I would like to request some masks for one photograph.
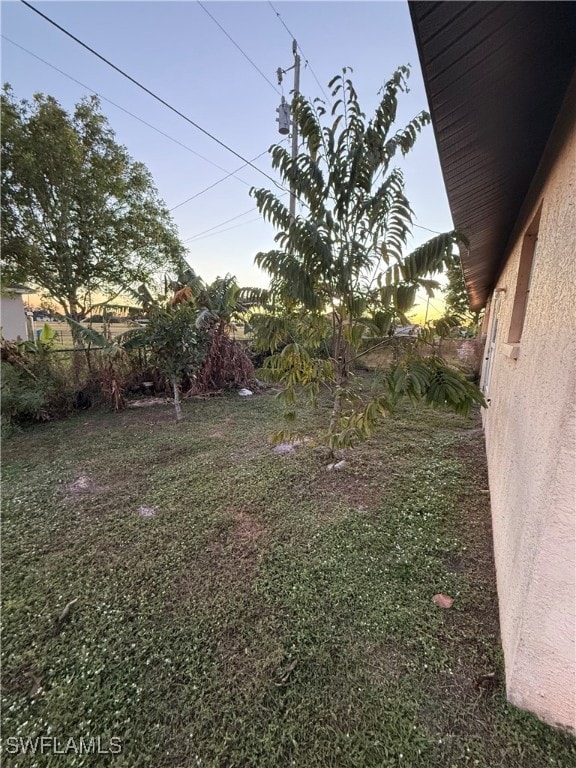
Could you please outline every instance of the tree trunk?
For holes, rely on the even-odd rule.
[[[83,318],[84,313],[81,310],[79,302],[75,294],[68,297],[68,314],[71,318],[77,322],[80,322]]]
[[[340,320],[334,327],[335,332],[333,353],[335,370],[335,387],[332,411],[329,426],[329,434],[334,435],[339,431],[342,406],[342,393],[341,388],[347,384],[348,378],[348,363],[345,348],[345,342],[342,336],[342,324]],[[334,451],[330,450],[331,457],[335,456]]]
[[[172,385],[173,385],[174,403],[176,415],[176,421],[182,421],[183,417],[181,406],[179,386],[176,380],[173,380]]]

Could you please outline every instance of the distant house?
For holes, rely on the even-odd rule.
[[[502,642],[505,660],[507,693],[510,701],[550,723],[576,729],[576,111],[576,2],[410,2],[410,9],[446,186],[455,226],[469,237],[469,248],[462,251],[463,270],[473,311],[486,307],[484,363],[481,384],[489,404],[484,413]]]
[[[26,294],[35,293],[34,289],[21,285],[14,285],[3,289],[0,295],[0,322],[2,337],[7,340],[13,341],[20,340],[26,340],[29,336],[27,319],[24,306],[23,295]]]

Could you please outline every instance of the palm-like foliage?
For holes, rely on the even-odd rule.
[[[176,281],[172,282],[170,286],[175,293],[172,302],[173,306],[181,306],[193,314],[193,327],[198,334],[204,334],[206,341],[205,355],[201,365],[195,375],[189,394],[198,394],[209,391],[217,391],[230,387],[246,387],[252,382],[254,375],[253,367],[243,348],[230,337],[230,330],[232,322],[243,317],[250,305],[250,300],[246,298],[235,277],[229,274],[217,278],[210,284],[206,284],[193,270],[187,267],[181,269]]]
[[[90,327],[85,326],[71,318],[67,318],[75,341],[80,343],[87,350],[97,350],[102,357],[106,374],[103,388],[108,394],[116,411],[124,406],[124,397],[117,370],[117,363],[127,359],[128,353],[143,346],[146,340],[144,330],[140,328],[130,329],[114,337],[110,338],[105,334],[100,333]],[[86,351],[88,366],[91,367],[90,356]]]
[[[272,165],[296,193],[302,212],[293,218],[284,203],[269,189],[251,189],[260,213],[275,225],[277,249],[256,255],[256,262],[273,280],[264,311],[254,318],[261,344],[274,348],[282,332],[289,345],[268,360],[268,378],[286,384],[284,396],[292,416],[296,387],[305,386],[314,398],[322,382],[330,384],[334,393],[334,408],[327,438],[332,448],[350,442],[350,424],[355,423],[355,435],[366,434],[369,427],[357,426],[358,412],[349,380],[350,364],[367,337],[385,334],[396,321],[406,323],[406,314],[414,304],[419,288],[431,293],[438,285],[432,277],[452,261],[452,249],[460,237],[455,231],[439,235],[406,255],[405,251],[413,221],[413,213],[405,193],[402,171],[392,164],[411,150],[421,130],[431,119],[424,111],[399,130],[395,128],[399,94],[405,90],[409,69],[401,66],[384,86],[373,118],[367,121],[346,70],[330,82],[334,104],[329,117],[320,99],[312,102],[300,95],[295,98],[293,112],[304,145],[295,160],[281,144],[271,148]],[[451,371],[450,384],[437,377],[441,362],[436,361],[423,385],[403,393],[424,398],[433,404],[456,405],[462,410],[481,397],[462,377]],[[319,349],[319,336],[329,347],[331,366],[321,365],[311,349]],[[393,397],[379,403],[380,411],[392,406]],[[293,332],[295,322],[300,330],[296,339]],[[288,311],[278,312],[279,304]]]
[[[242,291],[234,276],[228,274],[222,278],[218,277],[215,281],[199,290],[195,303],[199,311],[196,322],[199,327],[209,327],[220,324],[227,326],[244,315],[248,309],[249,304],[242,296]]]

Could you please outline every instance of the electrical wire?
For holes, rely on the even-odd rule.
[[[211,232],[216,229],[253,212],[254,212],[254,207],[252,207],[244,212],[219,223],[219,224],[213,226],[196,234],[189,237],[182,241],[184,243],[200,237],[205,234]],[[279,199],[286,196],[287,193],[283,193],[285,194],[279,196]]]
[[[232,172],[228,172],[222,167],[150,123],[78,80],[61,69],[2,34],[1,37],[16,47],[59,73],[140,122],[215,167],[226,172],[225,176],[168,210],[173,211],[203,194],[229,178],[233,176],[239,181],[247,186],[252,186],[247,182],[235,175],[249,165],[271,180],[278,187],[285,190],[270,176],[253,164],[257,160],[269,151],[267,149],[251,160],[247,160],[197,125],[166,102],[157,96],[77,38],[24,0],[20,0],[22,3],[38,14],[113,68],[119,72],[180,116],[190,122],[234,154],[244,160],[244,164]],[[269,4],[290,35],[292,34],[270,2]],[[418,224],[412,224],[416,227],[437,234],[441,233]],[[206,231],[210,231],[243,215],[247,215],[248,211]],[[188,238],[185,242],[193,238]]]
[[[247,167],[246,163],[233,171],[228,173],[224,176],[214,182],[188,198],[168,209],[171,212],[185,205],[218,185]],[[256,161],[268,152],[268,150],[264,151],[252,159],[252,162]],[[249,186],[253,186],[242,180],[242,179],[237,179]]]
[[[132,117],[161,135],[218,169],[223,171],[227,174],[185,200],[169,209],[169,211],[173,211],[196,198],[233,176],[240,182],[246,186],[251,187],[252,185],[236,175],[248,165],[245,164],[230,172],[224,168],[185,144],[100,93],[66,72],[2,34],[0,37],[65,77],[89,91],[99,98]],[[251,160],[254,162],[269,152],[267,148]]]
[[[232,37],[216,18],[215,18],[200,0],[197,0],[197,3],[202,9],[212,20],[252,66],[270,86],[278,95],[282,95],[278,89],[266,75],[255,63],[241,47]]]
[[[329,98],[317,77],[309,61],[305,55],[299,43],[297,43],[297,46],[304,59],[306,64],[321,90],[327,101],[331,103],[330,98]],[[296,40],[296,38],[283,19],[281,15],[276,9],[270,0],[268,0],[268,4],[280,22],[291,38],[292,40]],[[414,226],[438,235],[442,234],[442,233],[415,223],[412,225]]]
[[[220,223],[187,238],[182,241],[183,243],[190,242],[190,241],[200,237],[203,235],[208,233],[244,216],[254,212],[254,207],[252,207],[244,212],[228,219]]]
[[[297,41],[297,46],[304,59],[306,66],[310,71],[313,77],[323,94],[328,103],[332,103],[330,99],[323,87],[312,67],[309,60],[306,56],[299,43]],[[286,24],[280,14],[269,0],[268,0],[268,4],[282,25],[290,36],[292,40],[296,40],[296,36],[291,31]]]
[[[437,235],[441,235],[442,233],[438,231],[429,228],[412,222],[412,226],[419,228]]]
[[[225,176],[206,187],[180,203],[170,208],[169,211],[171,212],[175,210],[198,197],[216,186],[230,177],[234,175],[247,166],[245,164],[234,171],[229,173]],[[252,163],[264,155],[269,152],[268,148],[252,159]],[[237,179],[249,186],[252,186],[245,182],[241,179]],[[282,141],[287,141],[287,139],[283,139]]]
[[[284,191],[288,191],[272,177],[249,160],[211,133],[160,96],[144,85],[87,44],[74,35],[48,16],[25,0],[20,0],[24,5],[98,58],[142,90],[204,134],[231,153],[269,180],[276,186]]]
[[[29,55],[100,98],[148,127],[211,165],[227,173],[218,183],[236,174],[247,165],[244,165],[232,172],[228,173],[226,169],[167,133],[153,125],[137,115],[113,101],[58,67],[2,34],[0,37]],[[236,177],[238,181],[249,187],[253,185],[243,179]],[[251,161],[253,162],[269,150],[266,150]],[[206,191],[210,188],[216,185],[212,185],[204,191]]]
[[[198,236],[193,239],[193,243],[198,242],[205,239],[239,228],[258,221],[262,221],[262,217],[260,215],[245,222],[240,223],[228,228],[202,236],[203,237]]]

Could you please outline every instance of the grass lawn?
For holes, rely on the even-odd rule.
[[[478,422],[430,410],[403,408],[369,443],[349,453],[344,469],[327,472],[325,452],[309,443],[284,456],[273,452],[266,437],[279,424],[280,406],[271,393],[259,396],[187,402],[185,422],[175,425],[171,406],[128,410],[120,414],[87,414],[27,431],[7,441],[3,453],[3,737],[100,738],[104,748],[112,735],[123,739],[120,755],[3,755],[5,766],[100,766],[172,768],[357,768],[465,766],[527,768],[576,765],[576,741],[505,703],[482,434]],[[439,591],[455,597],[452,609],[438,608],[430,598]],[[79,599],[62,623],[57,618],[69,601]]]

